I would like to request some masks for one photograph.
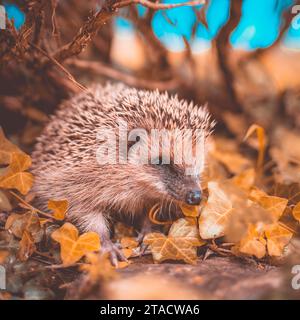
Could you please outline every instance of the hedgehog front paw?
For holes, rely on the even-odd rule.
[[[110,258],[112,265],[116,267],[118,265],[118,261],[128,261],[124,254],[123,255],[122,249],[115,244],[109,239],[105,239],[107,240],[102,241],[102,250],[104,253],[107,252],[109,253]]]

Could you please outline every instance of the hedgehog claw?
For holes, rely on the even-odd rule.
[[[105,240],[102,247],[103,252],[108,252],[110,257],[111,262],[113,266],[117,267],[119,261],[128,261],[127,259],[120,248],[115,244],[113,244],[111,240]]]

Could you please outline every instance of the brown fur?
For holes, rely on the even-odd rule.
[[[49,199],[68,199],[70,206],[68,212],[68,218],[75,221],[86,231],[92,230],[98,232],[102,238],[108,238],[108,227],[107,220],[118,215],[135,218],[147,215],[148,210],[157,202],[164,202],[164,207],[171,206],[174,200],[183,200],[186,189],[199,183],[198,177],[189,177],[184,174],[184,167],[164,165],[165,166],[127,164],[123,165],[99,165],[96,159],[96,149],[101,146],[101,142],[96,139],[97,130],[104,127],[115,128],[117,119],[122,118],[129,123],[128,129],[143,128],[149,131],[153,128],[160,129],[164,128],[168,130],[190,128],[203,130],[204,136],[208,137],[213,126],[206,108],[199,107],[185,101],[181,101],[175,96],[170,97],[167,93],[161,94],[157,91],[147,91],[130,88],[122,84],[108,84],[104,86],[98,85],[62,104],[40,137],[32,155],[33,161],[33,166],[32,170],[36,178],[34,188],[39,203],[45,205]]]

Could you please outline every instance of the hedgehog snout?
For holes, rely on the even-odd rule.
[[[195,189],[191,190],[186,193],[185,202],[189,205],[199,205],[201,201],[202,197],[202,194],[200,189]]]

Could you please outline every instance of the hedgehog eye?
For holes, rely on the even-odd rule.
[[[128,146],[129,148],[133,146],[136,142],[140,141],[140,136],[137,136],[135,141],[128,141]]]

